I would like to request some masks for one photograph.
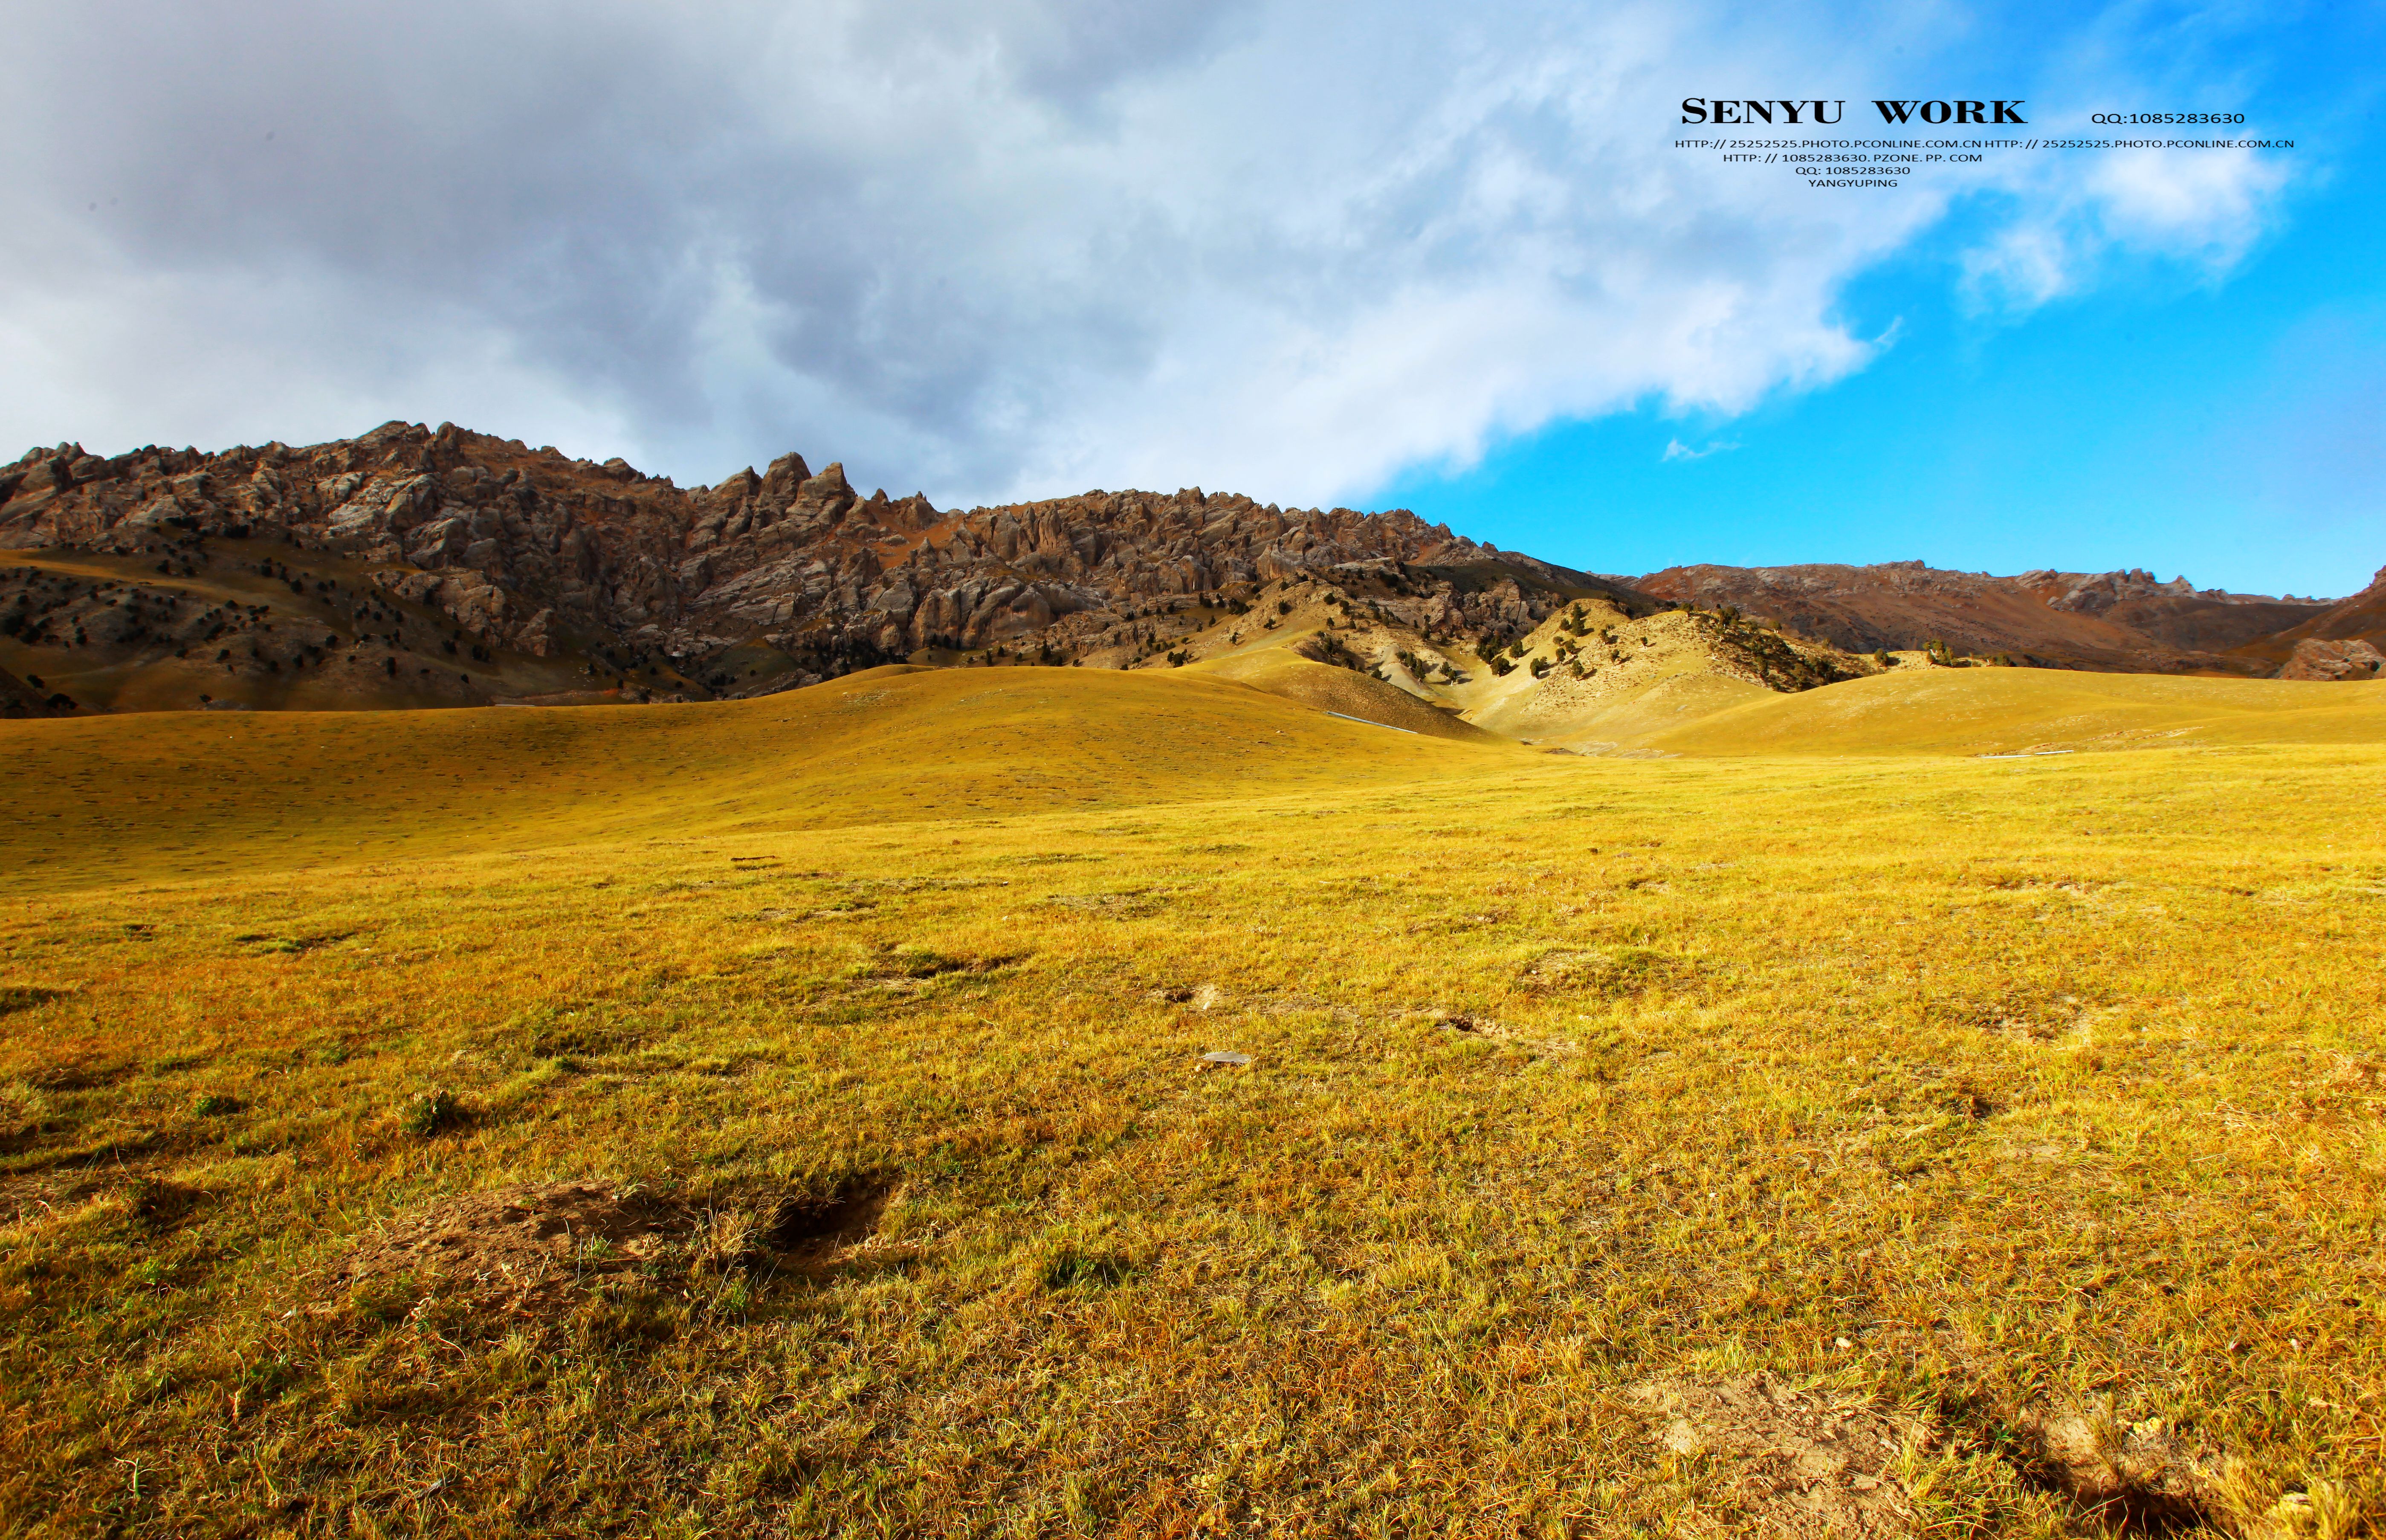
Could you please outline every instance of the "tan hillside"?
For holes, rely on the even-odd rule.
[[[1423,734],[1463,741],[1505,742],[1456,715],[1371,675],[1312,661],[1287,646],[1235,651],[1212,660],[1188,665],[1187,676],[1224,679],[1325,711]]]
[[[1575,599],[1537,621],[1520,611],[1512,639],[1491,641],[1442,628],[1372,574],[1351,574],[1342,581],[1288,580],[1262,587],[1241,613],[1187,608],[1183,622],[1196,629],[1118,653],[1091,655],[1087,661],[1141,670],[1178,670],[1231,678],[1331,709],[1416,730],[1448,732],[1447,722],[1524,742],[1597,753],[1626,745],[1622,739],[1774,691],[1805,689],[1872,670],[1876,664],[1723,615],[1675,610],[1636,610],[1595,595]]]
[[[1637,618],[1588,603],[1553,617],[1507,655],[1510,671],[1492,674],[1468,712],[1470,720],[1525,741],[1594,750],[1614,745],[1625,724],[1651,713],[1676,720],[1779,691],[1809,690],[1863,672],[1872,665],[1824,645],[1785,638],[1773,632],[1706,612],[1665,611]]]
[[[374,580],[373,569],[332,555],[243,541],[185,545],[172,560],[57,548],[0,552],[0,661],[46,695],[65,695],[83,713],[191,709],[380,709],[473,705],[522,698],[645,699],[670,687],[665,676],[607,672],[602,680],[583,661],[490,645],[435,607],[400,595]]]
[[[1470,746],[1350,721],[1224,680],[1070,670],[933,670],[897,665],[753,701],[650,707],[423,712],[156,713],[18,724],[9,760],[22,785],[54,785],[68,794],[35,815],[0,821],[0,864],[50,884],[64,870],[174,873],[209,870],[196,853],[255,838],[312,861],[428,851],[974,817],[1255,795],[1330,785],[1350,775],[1437,776],[1479,754],[1530,757],[1485,733]],[[174,809],[163,843],[148,844],[124,810],[154,804]]]
[[[2280,681],[2203,679],[2013,669],[1905,669],[1797,695],[1764,697],[1641,738],[1639,746],[1682,754],[1995,754],[2257,744],[2373,744],[2386,741],[2386,682],[2351,685]]]

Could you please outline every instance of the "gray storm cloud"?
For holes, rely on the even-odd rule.
[[[466,424],[703,481],[788,447],[846,459],[860,478],[952,502],[1126,484],[1231,486],[1289,501],[1350,495],[1419,461],[1464,460],[1501,435],[1651,398],[1723,411],[1861,368],[1871,348],[1835,318],[1840,286],[1942,218],[1953,188],[1933,181],[1865,204],[1818,197],[1787,177],[1762,183],[1670,147],[1682,81],[1880,79],[1887,52],[1959,46],[1963,29],[1937,11],[1781,12],[1755,30],[1688,6],[1029,3],[559,6],[497,1],[471,6],[104,4],[18,6],[15,89],[0,104],[14,214],[0,240],[0,414],[25,442],[79,438],[97,446],[339,437],[394,416]],[[2192,221],[2152,167],[2111,185],[2033,188],[1974,267],[2057,293],[2089,241],[2077,209],[2109,206],[2216,250],[2262,216],[2267,185],[2190,189]]]

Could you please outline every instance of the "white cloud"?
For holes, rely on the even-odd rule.
[[[2225,266],[2262,227],[2278,187],[2236,161],[2041,160],[2003,171],[1929,174],[1893,195],[1852,199],[1672,145],[1682,94],[1841,80],[1845,95],[1977,45],[1975,19],[1948,8],[1783,9],[1757,23],[1699,6],[1327,6],[1262,0],[840,0],[682,10],[631,3],[189,6],[168,0],[39,0],[11,22],[18,57],[107,60],[105,69],[23,69],[0,106],[0,171],[16,193],[0,244],[0,426],[100,445],[335,436],[393,416],[449,419],[702,480],[787,447],[949,502],[1129,484],[1231,486],[1288,502],[1351,497],[1409,465],[1466,462],[1503,436],[1645,401],[1722,415],[1860,369],[1884,343],[1853,336],[1836,307],[1848,279],[1932,230],[1955,196],[1988,182],[2011,196],[1969,264],[1976,286],[2030,305],[2089,282],[2100,251],[2121,244]]]
[[[2234,267],[2272,223],[2288,180],[2287,161],[2263,150],[2148,148],[2079,152],[2077,163],[2027,165],[2003,181],[2016,196],[2017,211],[2010,221],[1965,255],[1965,284],[1977,302],[2026,309],[2093,285],[2112,255],[2153,256],[2181,262],[2216,280]]]
[[[1704,448],[1694,449],[1684,444],[1677,438],[1672,438],[1661,457],[1663,462],[1692,461],[1738,449],[1741,445],[1736,442],[1711,441]]]

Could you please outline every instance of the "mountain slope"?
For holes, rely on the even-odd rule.
[[[1124,668],[1177,668],[1236,679],[1325,708],[1438,735],[1483,732],[1536,744],[1596,751],[1617,746],[1615,708],[1662,684],[1667,720],[1777,691],[1802,691],[1875,670],[1874,662],[1720,614],[1645,607],[1595,595],[1573,600],[1502,641],[1439,629],[1433,607],[1402,596],[1387,573],[1340,569],[1337,580],[1285,579],[1220,614],[1188,609],[1186,620],[1206,623],[1173,640],[1147,642],[1115,664]]]
[[[2326,602],[2195,590],[2182,579],[2161,584],[2142,570],[2085,575],[2041,570],[2007,577],[1935,570],[1911,560],[1862,567],[1825,564],[1754,569],[1702,566],[1676,567],[1632,581],[1635,587],[1658,598],[1712,607],[1727,605],[1769,618],[1852,651],[1919,649],[1937,638],[1957,652],[1981,656],[2012,655],[2016,661],[2055,667],[2120,671],[2274,673],[2278,662],[2239,649],[2324,613]]]
[[[2386,568],[2381,568],[2366,588],[2291,627],[2238,646],[2237,654],[2258,664],[2276,664],[2283,678],[2326,680],[2378,678],[2386,664]]]
[[[0,472],[0,670],[17,678],[0,708],[12,712],[225,707],[295,709],[754,697],[891,662],[1145,668],[1211,661],[1226,651],[1295,644],[1311,662],[1347,666],[1493,732],[1577,746],[1614,742],[1618,705],[1677,673],[1787,693],[1870,670],[1848,656],[1944,642],[1956,652],[2069,669],[2373,678],[2386,603],[2374,589],[2342,605],[2198,591],[2138,571],[1998,578],[1921,567],[1677,568],[1634,581],[1600,577],[1472,542],[1405,511],[1285,509],[1237,495],[1107,491],[1004,507],[939,510],[922,496],[860,495],[835,463],[816,472],[797,454],[700,489],[466,431],[392,422],[357,439],[316,445],[87,455],[71,444],[31,452]],[[1375,694],[1273,663],[1235,671],[1363,703]],[[1596,629],[1647,622],[1654,631],[1624,645],[1563,632],[1576,606]],[[1732,697],[1725,686],[1665,684],[1666,717]]]
[[[1474,544],[1403,511],[1285,510],[1237,495],[1102,492],[1018,507],[945,512],[920,497],[860,496],[834,463],[815,474],[797,454],[706,488],[684,490],[614,460],[599,466],[458,429],[390,423],[358,439],[298,449],[278,444],[211,454],[151,448],[103,459],[69,445],[31,453],[0,473],[0,545],[25,552],[14,591],[0,593],[0,665],[82,676],[98,705],[195,704],[207,678],[260,704],[308,704],[273,685],[336,653],[345,670],[358,632],[375,639],[358,660],[383,679],[345,681],[357,704],[387,704],[393,678],[463,701],[580,689],[701,697],[761,693],[921,654],[947,662],[962,653],[1093,663],[1199,630],[1184,613],[1199,599],[1216,608],[1293,575],[1365,576],[1408,605],[1417,624],[1487,637],[1527,630],[1563,599],[1594,594],[1646,608],[1648,602],[1606,581]],[[304,621],[331,629],[303,658],[277,639],[192,660],[189,628],[67,625],[123,606],[136,576],[153,607],[172,597],[183,620],[226,595],[164,592],[238,574],[293,588],[267,598],[277,633]],[[61,559],[90,568],[64,616],[56,580]],[[158,670],[169,686],[134,689],[131,676]]]

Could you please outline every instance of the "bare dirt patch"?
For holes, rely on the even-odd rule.
[[[870,1237],[895,1189],[877,1178],[852,1178],[822,1194],[783,1193],[712,1204],[640,1186],[585,1181],[519,1186],[446,1198],[363,1239],[327,1277],[339,1291],[408,1282],[433,1283],[442,1294],[522,1310],[554,1307],[617,1274],[637,1272],[658,1279],[740,1270],[811,1271],[833,1264],[844,1250]]]
[[[2018,1419],[2016,1429],[2029,1457],[2022,1463],[2022,1474],[2034,1484],[2066,1495],[2091,1519],[2117,1533],[2168,1534],[2198,1528],[2230,1506],[2222,1459],[2195,1446],[2157,1419],[2125,1426],[2104,1414],[2038,1409]]]
[[[85,1171],[70,1170],[50,1170],[29,1174],[0,1177],[0,1227],[11,1226],[48,1214],[55,1214],[77,1206],[107,1189],[108,1183]]]
[[[1561,1039],[1537,1039],[1510,1024],[1489,1016],[1454,1012],[1439,1007],[1419,1013],[1406,1013],[1395,1020],[1421,1020],[1460,1037],[1516,1047],[1534,1054],[1548,1055],[1576,1054],[1581,1051],[1578,1044]]]
[[[1178,984],[1163,986],[1147,992],[1146,998],[1153,1003],[1187,1005],[1197,1011],[1209,1012],[1230,1003],[1231,996],[1214,983],[1203,983],[1197,986]]]
[[[1920,1419],[1818,1388],[1800,1387],[1767,1373],[1716,1381],[1669,1379],[1640,1385],[1632,1394],[1649,1411],[1652,1437],[1677,1457],[1714,1459],[1728,1472],[1739,1514],[1733,1527],[1755,1534],[1902,1539],[1922,1533],[1915,1509],[1896,1472],[1931,1432]]]
[[[1591,949],[1553,950],[1543,954],[1524,969],[1519,982],[1523,988],[1533,993],[1584,993],[1616,998],[1635,997],[1653,986],[1680,983],[1693,972],[1692,966],[1680,957],[1642,947],[1621,946]]]
[[[1929,1018],[2023,1043],[2049,1044],[2064,1036],[2098,1008],[2078,996],[2024,989],[2011,989],[2000,993],[1966,998],[1934,999],[1925,1008]]]
[[[1103,918],[1136,918],[1156,913],[1165,903],[1169,895],[1165,889],[1136,889],[1128,891],[1072,895],[1052,895],[1040,901],[1048,906]]]

